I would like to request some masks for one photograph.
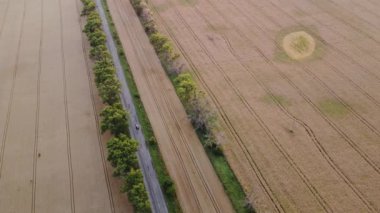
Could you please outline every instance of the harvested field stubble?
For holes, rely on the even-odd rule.
[[[159,29],[164,29],[184,56],[199,81],[216,106],[229,142],[223,145],[229,161],[253,204],[259,211],[284,212],[376,212],[380,210],[380,103],[380,56],[380,27],[378,10],[380,3],[375,1],[303,1],[299,0],[283,1],[203,0],[191,5],[185,5],[179,0],[150,0],[149,5],[154,9]],[[282,43],[287,34],[296,32],[297,37],[288,45],[297,52],[307,52],[307,57],[293,57],[284,51]]]
[[[110,176],[103,150],[97,122],[97,113],[96,109],[98,97],[93,90],[86,49],[87,43],[83,38],[81,30],[81,2],[74,0],[0,0],[0,212],[88,212],[111,213],[133,210],[121,194]]]

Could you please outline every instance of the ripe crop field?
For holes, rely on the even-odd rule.
[[[352,0],[291,0],[287,1],[271,0],[150,0],[149,4],[161,30],[171,37],[198,81],[209,96],[218,112],[225,134],[224,147],[228,160],[256,209],[261,212],[380,212],[380,12],[380,2],[373,0],[356,1]]]
[[[91,78],[84,38],[81,31],[80,12],[81,2],[76,0],[0,0],[0,213],[21,212],[97,212],[101,213],[122,212],[129,212],[133,209],[128,203],[126,196],[120,193],[120,184],[111,177],[112,170],[106,160],[101,136],[98,129],[97,106],[100,102],[92,88]]]

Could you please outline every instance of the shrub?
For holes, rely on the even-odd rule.
[[[95,29],[94,31],[89,33],[88,36],[89,41],[91,46],[94,47],[101,45],[104,45],[106,41],[106,37],[102,30],[100,29]]]
[[[105,44],[101,44],[91,48],[90,52],[90,56],[92,60],[98,61],[103,60],[107,58],[111,58],[111,56]]]
[[[179,55],[175,53],[174,49],[169,40],[167,37],[157,32],[150,35],[149,38],[161,61],[163,62],[166,67],[171,65],[174,60],[179,57]]]
[[[191,99],[195,98],[197,93],[199,92],[194,81],[192,77],[189,73],[182,73],[175,77],[174,79],[174,83],[176,91],[181,101],[186,105],[191,101]]]
[[[106,106],[99,115],[102,117],[101,124],[101,129],[102,133],[103,133],[108,130],[114,135],[117,136],[121,134],[128,134],[128,113],[124,110],[123,110],[121,105],[122,104],[118,103],[111,106]]]
[[[148,195],[146,192],[145,185],[144,187],[143,177],[140,169],[131,169],[131,170],[126,176],[124,180],[124,185],[122,189],[123,192],[127,192],[129,198],[133,204],[135,208],[136,212],[151,212],[149,200]]]
[[[98,87],[106,81],[106,80],[115,76],[116,71],[111,60],[111,59],[106,58],[102,60],[95,63],[94,70],[95,78],[95,82]]]
[[[106,103],[112,105],[120,101],[119,94],[120,96],[120,84],[119,82],[114,75],[109,75],[98,87],[99,94],[105,104]]]
[[[101,21],[99,14],[95,11],[91,11],[87,17],[87,22],[84,28],[84,32],[88,34],[89,33],[94,32],[96,30],[101,29],[102,24]]]
[[[82,1],[84,5],[81,15],[84,16],[89,14],[90,12],[95,10],[96,6],[96,5],[93,1],[89,0],[82,0]]]
[[[165,178],[162,182],[163,189],[166,194],[172,197],[175,196],[175,187],[173,182],[170,178],[166,177]]]
[[[125,135],[121,134],[120,136],[114,137],[107,143],[108,155],[108,159],[115,168],[114,174],[117,175],[126,175],[131,169],[139,167],[138,166],[138,162],[136,154],[138,147],[138,143],[134,140],[129,138]]]

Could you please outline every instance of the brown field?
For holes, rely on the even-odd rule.
[[[149,0],[150,5],[161,29],[169,35],[183,55],[197,80],[210,97],[220,115],[220,119],[226,134],[224,146],[228,159],[252,202],[259,212],[380,212],[380,1],[372,0],[355,1],[351,0],[291,0],[287,1],[273,0],[264,1],[254,0]],[[283,38],[294,32],[304,32],[315,40],[315,46],[310,50],[312,43],[304,38],[288,45],[298,52],[313,51],[309,57],[290,57],[283,48]]]
[[[111,167],[105,160],[104,145],[100,142],[106,138],[100,136],[98,130],[97,112],[100,101],[92,87],[89,63],[85,49],[79,13],[81,4],[79,0],[0,0],[0,213],[15,213],[34,212],[39,213],[80,212],[97,212],[102,213],[131,212],[132,208],[125,195],[119,193],[120,182],[111,176]]]
[[[176,186],[176,190],[181,207],[184,212],[233,212],[232,206],[226,195],[220,182],[212,167],[212,166],[191,124],[179,99],[176,94],[172,85],[161,65],[159,60],[132,7],[129,0],[106,0],[130,66],[145,109],[151,124],[166,166]]]

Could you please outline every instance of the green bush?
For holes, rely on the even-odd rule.
[[[96,61],[100,61],[105,59],[108,58],[108,59],[112,57],[111,56],[105,44],[101,44],[103,45],[98,45],[94,47],[92,47],[90,51],[90,55],[91,59],[95,60]]]
[[[121,134],[120,136],[114,137],[107,143],[108,155],[108,159],[111,163],[112,165],[115,169],[114,174],[117,175],[127,175],[130,170],[138,167],[138,162],[137,158],[136,153],[138,149],[138,145],[137,141],[134,140],[129,138],[125,135]]]
[[[114,75],[110,75],[109,77],[100,84],[99,84],[98,88],[99,94],[105,104],[106,103],[112,105],[118,102],[120,102],[120,98],[119,98],[121,90],[120,89],[120,83],[116,78]]]
[[[129,198],[133,204],[135,208],[136,212],[146,213],[151,211],[148,194],[147,193],[144,185],[143,178],[142,174],[140,169],[131,169],[131,171],[129,172],[125,178],[125,181],[124,186],[122,190],[123,192],[127,192]]]
[[[87,22],[84,28],[84,32],[88,34],[89,33],[94,32],[96,30],[101,29],[102,24],[101,21],[99,14],[95,11],[91,11],[87,17]]]
[[[170,67],[172,63],[175,59],[179,57],[180,56],[176,53],[175,52],[173,47],[169,39],[165,36],[157,32],[150,35],[149,38],[161,61],[165,64],[162,64],[167,67],[169,66]]]
[[[96,62],[94,67],[95,81],[96,85],[99,86],[109,78],[112,78],[110,77],[115,76],[116,71],[113,65],[113,63],[111,59],[109,58],[105,58],[101,60]]]
[[[96,4],[91,0],[82,0],[82,1],[84,5],[81,15],[84,16],[89,14],[90,12],[95,10],[96,6]]]
[[[102,117],[101,124],[101,129],[102,133],[103,133],[108,130],[114,135],[117,136],[121,134],[125,134],[128,135],[128,114],[122,107],[120,103],[118,103],[111,106],[106,106],[99,115]]]
[[[185,72],[187,73],[182,73],[175,77],[173,81],[174,83],[177,94],[182,102],[186,105],[190,103],[191,100],[197,96],[198,90],[195,82],[190,74],[190,73]]]
[[[91,46],[94,47],[101,45],[104,45],[106,41],[106,36],[102,30],[100,29],[96,29],[92,32],[88,33],[88,38]]]

